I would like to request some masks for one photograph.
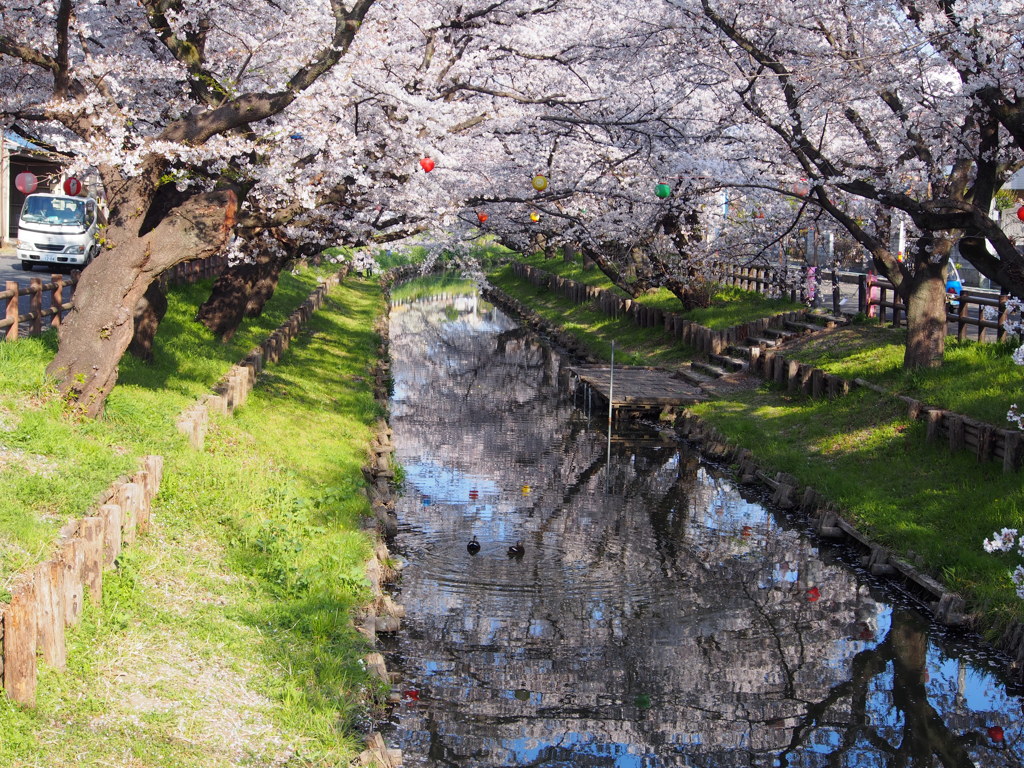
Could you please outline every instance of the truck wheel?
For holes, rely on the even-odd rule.
[[[33,263],[26,261],[21,261],[21,269],[27,272],[32,271],[33,267]]]

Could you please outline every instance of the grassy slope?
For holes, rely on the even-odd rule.
[[[980,541],[1005,525],[1024,529],[1024,490],[1019,473],[1004,476],[998,463],[979,464],[971,457],[924,444],[924,424],[908,422],[903,402],[864,390],[837,401],[792,397],[772,386],[724,388],[721,397],[693,409],[739,445],[749,448],[769,468],[789,472],[840,504],[860,528],[893,549],[921,560],[926,568],[953,589],[961,590],[995,629],[1010,619],[1024,620],[1024,606],[1014,593],[1008,577],[1013,557],[986,555]],[[939,406],[945,406],[1002,424],[1007,405],[1019,397],[1020,369],[1012,364],[1007,346],[949,343],[948,365],[937,371],[908,375],[901,371],[902,350],[900,334],[864,325],[804,347],[796,355],[845,376],[861,376]],[[585,311],[569,308],[503,271],[495,274],[495,284],[527,302],[551,322],[571,324],[572,331],[606,360],[609,340],[620,333],[604,318],[588,325]],[[629,363],[665,364],[681,351],[660,333],[633,350]]]
[[[543,289],[537,288],[526,282],[518,280],[512,275],[511,267],[505,266],[490,274],[489,279],[495,285],[531,307],[544,316],[557,319],[561,326],[578,339],[595,355],[607,359],[611,352],[611,342],[615,340],[616,360],[624,364],[672,365],[688,360],[692,350],[682,346],[672,348],[665,345],[663,333],[658,329],[641,329],[628,318],[614,319],[585,305],[578,305]]]
[[[0,697],[0,765],[222,766],[248,764],[326,765],[347,763],[359,748],[353,723],[362,718],[373,687],[359,661],[368,648],[349,623],[349,611],[368,597],[362,571],[372,543],[359,525],[368,503],[358,491],[370,430],[381,412],[369,392],[378,339],[370,329],[384,306],[377,286],[351,279],[337,290],[279,364],[268,371],[245,407],[229,419],[214,418],[206,452],[196,454],[173,430],[173,416],[209,383],[195,381],[241,355],[212,344],[189,322],[202,289],[175,298],[172,311],[182,324],[174,337],[161,330],[162,368],[125,370],[102,423],[65,425],[127,452],[159,452],[165,456],[165,481],[154,512],[154,531],[123,557],[118,571],[106,573],[103,607],[87,610],[82,626],[72,634],[68,672],[43,671],[37,711],[22,711]],[[304,296],[316,279],[312,275],[294,286],[295,296]],[[252,336],[237,342],[247,350]]]
[[[209,293],[209,283],[173,289],[169,311],[162,324],[153,365],[144,365],[126,355],[120,366],[119,384],[110,396],[104,420],[97,422],[78,422],[67,417],[44,376],[45,365],[55,350],[55,334],[0,344],[0,497],[8,501],[0,507],[0,600],[4,599],[11,576],[48,556],[54,536],[65,522],[82,516],[115,477],[136,467],[136,456],[159,449],[146,446],[175,435],[174,425],[177,414],[202,394],[300,304],[316,285],[317,273],[308,270],[296,275],[284,274],[278,291],[261,317],[246,322],[229,344],[219,344],[206,329],[192,321],[196,307]]]
[[[792,302],[787,299],[770,299],[758,293],[721,285],[713,294],[711,307],[683,313],[679,299],[669,291],[663,288],[641,295],[637,302],[667,311],[679,312],[689,319],[715,330],[721,330],[763,317],[803,308],[802,304]],[[596,268],[584,269],[580,260],[567,262],[560,258],[546,258],[540,253],[520,259],[524,263],[575,281],[605,289],[625,297],[625,292],[615,286]]]

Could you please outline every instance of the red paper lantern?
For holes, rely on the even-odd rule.
[[[1019,220],[1024,221],[1024,206],[1020,206],[1017,210],[1016,214]]]
[[[32,194],[38,188],[38,180],[36,176],[29,172],[25,171],[17,175],[15,179],[15,185],[18,191],[26,195]]]
[[[66,195],[77,196],[81,194],[83,190],[83,185],[81,181],[75,177],[70,177],[63,182],[63,189]]]
[[[818,587],[814,586],[806,590],[806,597],[807,601],[812,602],[817,601],[820,597],[820,591]]]
[[[469,492],[469,496],[470,500],[476,500],[479,498],[479,494],[478,490],[472,488]]]
[[[477,217],[480,223],[483,223],[487,221],[489,217],[487,213],[483,212],[478,212]]]
[[[1004,739],[1004,732],[1001,726],[992,726],[987,729],[987,734],[992,741],[997,742],[1002,742]]]
[[[435,162],[429,157],[425,157],[419,161],[421,167],[424,171],[428,173],[433,170],[435,166]]]

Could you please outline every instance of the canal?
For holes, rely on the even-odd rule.
[[[395,288],[390,325],[394,386],[390,417],[404,480],[394,549],[406,562],[396,597],[409,611],[402,630],[386,648],[390,667],[402,673],[402,700],[393,710],[387,739],[404,751],[405,766],[689,766],[693,768],[736,766],[1017,766],[1024,764],[1021,693],[1000,677],[1001,660],[930,624],[908,598],[889,590],[804,533],[800,524],[775,512],[663,428],[614,433],[609,444],[605,421],[576,408],[558,384],[565,360],[475,293],[471,286],[454,284],[435,296],[409,285]]]

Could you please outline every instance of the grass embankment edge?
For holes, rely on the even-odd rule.
[[[924,442],[924,424],[907,419],[905,402],[861,388],[838,400],[816,400],[782,391],[770,383],[756,382],[747,386],[723,387],[711,401],[693,406],[690,411],[722,433],[733,445],[750,450],[763,468],[792,474],[802,486],[812,486],[841,509],[845,517],[867,536],[912,562],[966,599],[970,611],[978,618],[977,628],[992,641],[1009,625],[1024,620],[1024,604],[1015,594],[1009,575],[1014,562],[1011,556],[992,556],[982,550],[981,541],[1003,526],[1024,528],[1024,494],[1019,473],[1005,474],[997,463],[978,463],[973,457]],[[588,324],[595,311],[575,306],[512,276],[508,270],[498,270],[488,276],[497,287],[532,308],[553,327],[566,328],[597,357],[607,361],[612,339],[618,344],[619,327],[602,316]],[[644,345],[632,348],[626,363],[673,367],[688,359],[660,329],[646,329]],[[913,375],[909,384],[894,386],[901,393],[917,393]],[[930,389],[934,396],[955,386],[948,382]],[[980,352],[979,360],[997,352],[992,348]],[[896,378],[876,377],[890,385],[897,385]],[[864,378],[874,378],[866,368]]]
[[[328,295],[328,301],[232,418],[214,417],[203,454],[192,451],[172,426],[181,399],[157,384],[124,378],[103,422],[67,425],[131,455],[138,450],[165,456],[165,481],[153,511],[153,530],[108,573],[101,608],[87,610],[81,626],[71,634],[68,671],[42,670],[38,706],[34,712],[0,702],[0,764],[66,766],[85,764],[215,766],[243,764],[345,765],[362,749],[358,729],[385,692],[361,664],[370,644],[352,625],[351,614],[371,597],[364,567],[373,552],[374,536],[362,527],[369,513],[361,472],[373,429],[383,412],[372,393],[379,341],[373,322],[383,314],[383,297],[377,284],[351,279]],[[175,310],[188,317],[202,288]],[[169,335],[163,343],[181,346],[190,340]]]

